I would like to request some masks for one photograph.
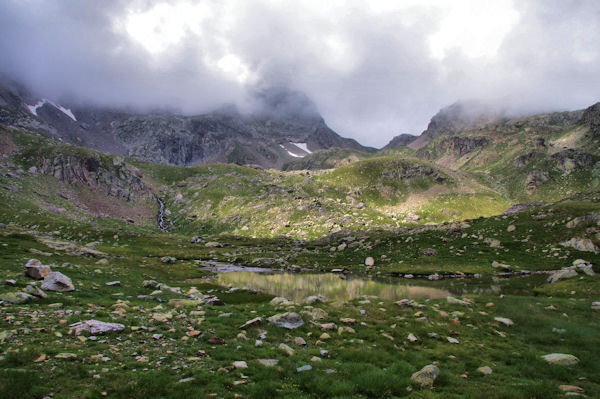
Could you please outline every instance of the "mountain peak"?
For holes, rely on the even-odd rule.
[[[441,109],[431,119],[426,130],[415,141],[410,144],[410,147],[417,149],[423,146],[432,140],[440,136],[478,128],[482,127],[490,123],[497,123],[505,114],[504,110],[495,105],[481,101],[475,100],[461,100]]]

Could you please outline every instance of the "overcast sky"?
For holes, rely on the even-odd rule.
[[[399,133],[419,134],[439,109],[461,99],[485,99],[510,108],[514,112],[528,112],[580,109],[600,100],[600,1],[596,0],[409,0],[405,1],[263,0],[168,1],[152,0],[1,0],[0,5],[0,71],[22,81],[38,93],[55,98],[68,98],[105,105],[176,108],[190,114],[204,112],[227,102],[245,104],[249,87],[286,86],[306,93],[316,104],[329,125],[341,135],[356,139],[363,144],[381,147]]]

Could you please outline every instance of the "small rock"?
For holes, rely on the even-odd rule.
[[[418,341],[418,338],[414,335],[415,334],[409,333],[407,337],[410,342],[414,342]]]
[[[163,256],[165,257],[161,257],[160,260],[163,263],[168,264],[172,264],[176,262],[177,260],[176,258],[168,256]]]
[[[510,326],[514,325],[514,323],[511,319],[502,317],[495,317],[494,320],[501,323],[507,325],[505,326]]]
[[[256,326],[260,325],[263,321],[262,317],[257,317],[255,318],[250,320],[245,323],[241,326],[238,328],[242,329],[245,329]]]
[[[284,306],[293,305],[294,303],[283,297],[274,297],[270,302],[271,305],[276,306]]]
[[[282,342],[279,346],[279,349],[286,353],[288,356],[292,356],[293,355],[295,351],[289,346],[283,343]]]
[[[233,367],[237,369],[244,369],[249,367],[245,361],[236,361],[234,362],[233,363]]]
[[[370,267],[374,265],[374,258],[370,256],[366,258],[364,262],[365,266],[366,266]]]
[[[453,304],[470,307],[471,305],[471,303],[463,300],[461,300],[451,296],[447,296],[447,300],[448,304]]]
[[[493,371],[492,370],[489,366],[478,367],[477,371],[485,375],[489,375],[492,374]]]
[[[8,280],[5,280],[5,284],[10,286],[14,286],[16,285],[16,281],[12,279]]]
[[[516,230],[516,226],[514,225],[509,225],[507,228],[507,232],[514,232]]]
[[[258,362],[262,365],[266,367],[272,367],[277,365],[278,364],[278,360],[276,359],[257,359]]]
[[[306,341],[301,337],[295,337],[294,339],[294,343],[297,345],[303,346],[307,345]]]
[[[559,388],[561,391],[566,392],[582,392],[583,390],[581,387],[572,385],[560,385]]]
[[[455,344],[459,344],[459,340],[455,338],[451,337],[447,337],[447,341],[450,343]]]
[[[118,281],[114,281],[106,282],[105,285],[110,286],[120,286],[121,284],[121,282],[117,280]]]
[[[310,365],[305,365],[297,368],[297,372],[309,371],[312,370],[312,366]]]

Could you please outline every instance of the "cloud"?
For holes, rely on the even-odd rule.
[[[186,113],[199,113],[233,102],[243,106],[256,87],[285,86],[308,94],[332,128],[367,145],[383,146],[395,134],[421,132],[435,111],[457,100],[479,98],[497,103],[516,113],[582,108],[600,99],[600,47],[595,43],[600,34],[600,3],[596,1],[539,0],[482,2],[477,0],[333,1],[251,0],[165,1],[151,0],[84,2],[73,0],[8,0],[0,3],[0,71],[23,81],[39,94],[86,103],[119,106],[176,108]]]

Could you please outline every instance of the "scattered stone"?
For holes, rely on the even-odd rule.
[[[288,356],[292,356],[293,355],[295,351],[289,346],[283,343],[280,343],[279,348],[281,350],[287,354]]]
[[[310,365],[305,365],[297,368],[297,372],[309,371],[312,370],[312,366]]]
[[[278,364],[278,360],[276,359],[257,359],[258,362],[262,365],[266,367],[272,367],[277,365]]]
[[[356,324],[356,320],[352,318],[341,318],[340,321],[341,323],[346,324]]]
[[[295,337],[294,340],[294,342],[296,345],[303,346],[307,345],[307,342],[301,337]]]
[[[250,320],[245,323],[241,326],[238,328],[243,329],[248,329],[248,328],[260,325],[263,321],[262,317],[257,317],[255,318]]]
[[[121,284],[121,282],[117,280],[118,281],[114,281],[106,282],[105,285],[110,286],[120,286]]]
[[[490,248],[502,248],[501,243],[499,240],[492,238],[486,238],[482,241],[486,244],[489,245]]]
[[[461,300],[451,296],[447,296],[447,300],[448,304],[465,306],[470,307],[471,305],[471,303],[464,300]]]
[[[447,337],[447,341],[452,344],[459,344],[459,340],[455,338],[451,337]]]
[[[12,279],[8,279],[10,280],[5,280],[5,284],[10,286],[14,286],[16,285],[16,281]]]
[[[75,335],[80,335],[84,330],[94,335],[97,334],[101,334],[106,332],[113,331],[119,332],[124,330],[125,326],[119,323],[109,323],[96,320],[89,320],[85,321],[74,323],[69,326],[74,331]]]
[[[321,295],[312,295],[314,296],[310,296],[304,299],[303,303],[310,305],[317,303],[326,303],[328,300],[325,296]]]
[[[51,272],[50,267],[42,264],[39,260],[35,259],[30,259],[25,266],[25,274],[28,276],[37,280],[41,280],[47,277]]]
[[[581,387],[572,385],[560,385],[559,388],[561,391],[566,392],[583,392],[583,390]]]
[[[510,224],[507,228],[507,232],[512,232],[516,231],[516,226],[511,224],[511,226]]]
[[[324,324],[320,324],[322,331],[331,331],[337,329],[337,325],[334,323],[322,323]]]
[[[579,363],[579,359],[573,355],[569,354],[554,353],[550,354],[544,355],[542,357],[543,361],[544,359],[547,363],[551,364],[567,366],[574,366]]]
[[[430,257],[434,257],[438,255],[437,250],[436,250],[433,248],[425,248],[419,251],[422,256]]]
[[[303,325],[304,323],[301,317],[297,313],[293,312],[285,312],[287,313],[277,314],[272,316],[268,318],[269,323],[277,325],[277,326],[289,329],[294,329],[299,327]]]
[[[55,354],[55,358],[60,359],[76,359],[77,357],[77,355],[72,353],[60,353],[56,355]]]
[[[233,367],[237,369],[244,369],[249,367],[245,361],[236,361],[234,362],[233,363]]]
[[[438,377],[439,373],[439,367],[432,365],[427,365],[420,370],[411,375],[411,380],[418,384],[422,386],[433,386],[434,381]]]
[[[481,374],[488,375],[492,374],[493,371],[492,370],[489,366],[478,367],[477,371],[481,373]]]
[[[502,317],[495,317],[494,320],[501,323],[506,325],[507,326],[512,326],[514,323],[511,319]]]
[[[347,326],[343,326],[338,328],[338,334],[340,335],[344,333],[347,333],[354,334],[357,332],[352,328]]]
[[[41,288],[49,291],[66,292],[74,291],[75,288],[70,278],[63,274],[59,272],[50,272],[44,279],[42,283]]]
[[[213,344],[217,344],[221,345],[225,343],[224,339],[223,339],[219,337],[213,336],[207,340],[208,343]]]
[[[364,262],[365,266],[369,267],[374,266],[374,258],[370,256],[366,258]]]
[[[418,341],[418,338],[414,335],[415,334],[409,333],[407,337],[410,342],[414,342]]]
[[[270,302],[271,305],[276,306],[285,306],[294,305],[294,303],[283,297],[274,297]]]
[[[160,260],[163,263],[168,264],[172,264],[176,262],[177,260],[176,258],[168,256],[163,256],[165,257],[161,257]]]
[[[505,271],[509,272],[513,270],[512,266],[505,264],[500,263],[496,261],[493,261],[492,263],[492,267],[495,268],[499,268]]]
[[[591,307],[594,310],[600,310],[600,302],[592,302]]]

